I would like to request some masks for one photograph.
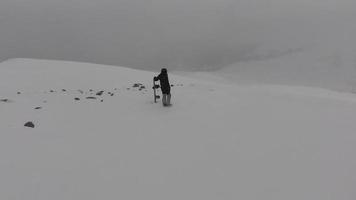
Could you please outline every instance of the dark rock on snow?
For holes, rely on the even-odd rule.
[[[100,91],[96,93],[97,96],[101,96],[102,95],[104,91]]]
[[[36,110],[41,109],[43,108],[41,107],[35,107]]]
[[[80,99],[80,98],[75,97],[77,98],[73,98],[77,101],[81,100]]]
[[[23,126],[27,127],[34,128],[35,126],[33,122],[30,121],[24,124],[26,125]]]
[[[96,97],[86,97],[86,99],[96,99]]]
[[[139,87],[143,84],[139,83],[136,83],[132,86],[135,87]]]

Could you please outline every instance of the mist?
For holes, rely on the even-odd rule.
[[[51,0],[1,0],[0,5],[0,61],[12,58],[30,58],[64,60],[116,65],[149,70],[156,70],[164,66],[176,70],[216,70],[243,61],[267,59],[304,50],[325,42],[333,41],[343,38],[353,38],[355,27],[354,23],[356,2],[352,0],[241,0],[102,0],[73,0],[69,1]]]

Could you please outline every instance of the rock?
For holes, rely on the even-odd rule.
[[[9,102],[11,100],[7,99],[0,99],[0,102]]]
[[[66,89],[62,89],[63,92],[66,92]]]
[[[55,92],[53,91],[55,90],[50,90],[51,93]]]
[[[35,126],[33,122],[30,121],[24,124],[25,127],[34,128]]]
[[[41,109],[43,108],[41,107],[35,107],[36,110]]]
[[[103,102],[103,100],[100,101]]]
[[[86,99],[96,99],[96,97],[86,97]]]
[[[136,83],[132,86],[135,87],[139,87],[143,84],[137,83]]]
[[[81,100],[80,99],[80,98],[75,97],[77,98],[73,98],[77,101]]]
[[[21,94],[21,92],[17,92],[17,94]]]
[[[104,91],[100,91],[96,93],[97,96],[101,96],[102,95]]]

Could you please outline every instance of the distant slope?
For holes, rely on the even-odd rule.
[[[151,85],[153,73],[119,67],[67,62],[21,59],[15,59],[0,64],[0,100],[5,98],[11,101],[0,102],[0,199],[18,199],[55,200],[65,199],[86,200],[109,199],[146,199],[150,200],[185,199],[203,200],[230,199],[259,200],[297,200],[304,199],[317,200],[334,199],[355,200],[356,161],[354,157],[356,150],[356,97],[352,95],[311,88],[279,86],[241,86],[171,75],[173,107],[167,108],[153,103]],[[26,121],[32,121],[37,126],[33,129],[22,126]],[[136,82],[145,85],[143,90],[133,86]],[[100,96],[95,93],[105,91]]]
[[[243,83],[281,84],[286,85],[310,86],[352,92],[356,92],[356,45],[354,37],[356,33],[356,28],[353,24],[350,28],[346,22],[344,25],[334,30],[324,33],[319,33],[308,36],[315,38],[299,43],[293,44],[293,40],[289,42],[276,39],[256,49],[254,53],[246,55],[241,61],[222,68],[218,73],[226,78]]]

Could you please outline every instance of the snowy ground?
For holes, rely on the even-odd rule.
[[[124,199],[168,200],[197,199],[285,200],[356,200],[356,133],[356,95],[306,87],[270,86],[244,86],[171,75],[173,107],[163,108],[160,103],[154,104],[151,90],[153,73],[118,67],[66,62],[22,59],[15,59],[0,64],[0,108],[0,199],[33,200],[71,200]],[[28,121],[34,121],[35,129],[22,126]],[[144,84],[143,90],[132,86],[136,83]],[[100,91],[104,91],[101,96],[95,94]],[[94,96],[98,99],[86,99]]]

